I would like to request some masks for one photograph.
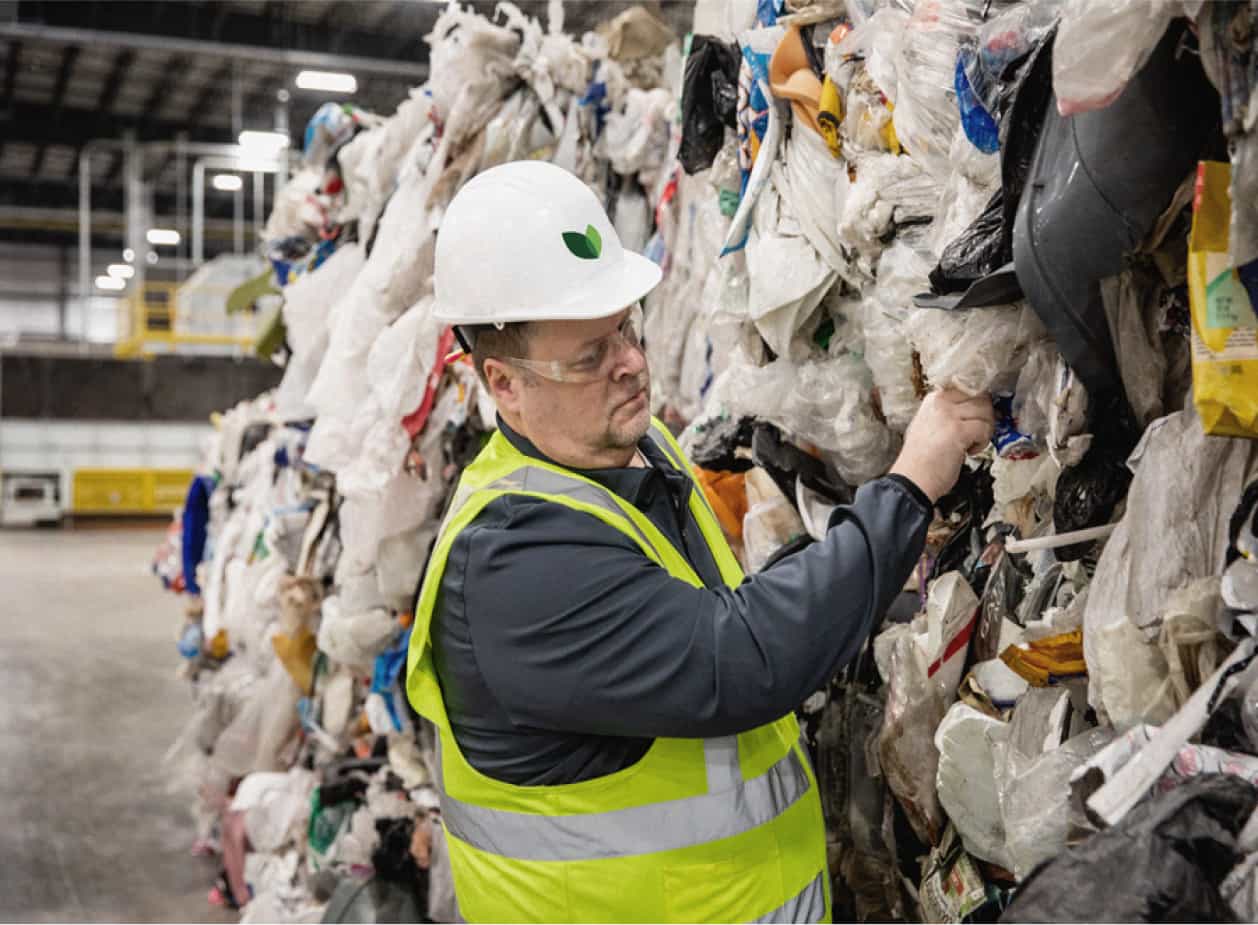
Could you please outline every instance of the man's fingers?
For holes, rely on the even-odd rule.
[[[989,399],[983,398],[975,398],[954,406],[961,421],[970,421],[975,420],[994,424],[995,416],[994,409]]]
[[[978,452],[991,440],[993,428],[989,422],[977,420],[962,421],[959,429],[960,443],[967,447],[967,455],[973,455]]]

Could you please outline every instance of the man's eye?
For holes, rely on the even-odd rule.
[[[578,368],[584,370],[594,369],[600,366],[606,354],[607,347],[606,342],[601,342],[597,347],[593,348],[579,358],[574,365]]]

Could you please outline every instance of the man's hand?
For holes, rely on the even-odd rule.
[[[908,428],[901,453],[890,472],[906,477],[915,484],[934,502],[947,493],[955,485],[966,456],[980,451],[991,439],[994,426],[994,414],[990,396],[985,394],[973,398],[953,389],[945,389],[928,394]]]

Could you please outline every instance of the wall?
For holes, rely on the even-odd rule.
[[[106,294],[94,291],[88,304],[86,324],[77,291],[77,250],[72,247],[66,248],[64,258],[58,247],[6,243],[0,246],[0,340],[9,340],[22,335],[43,338],[65,337],[100,342],[113,342],[117,336],[118,301]],[[93,255],[93,278],[111,262],[118,262],[121,258],[114,252],[97,251]]]

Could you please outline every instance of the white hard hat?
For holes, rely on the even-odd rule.
[[[615,314],[643,297],[661,281],[663,271],[649,259],[623,249],[619,237],[594,193],[570,172],[545,161],[520,161],[497,166],[473,178],[455,196],[439,225],[435,255],[435,318],[451,324],[488,324],[524,321],[597,319]]]

